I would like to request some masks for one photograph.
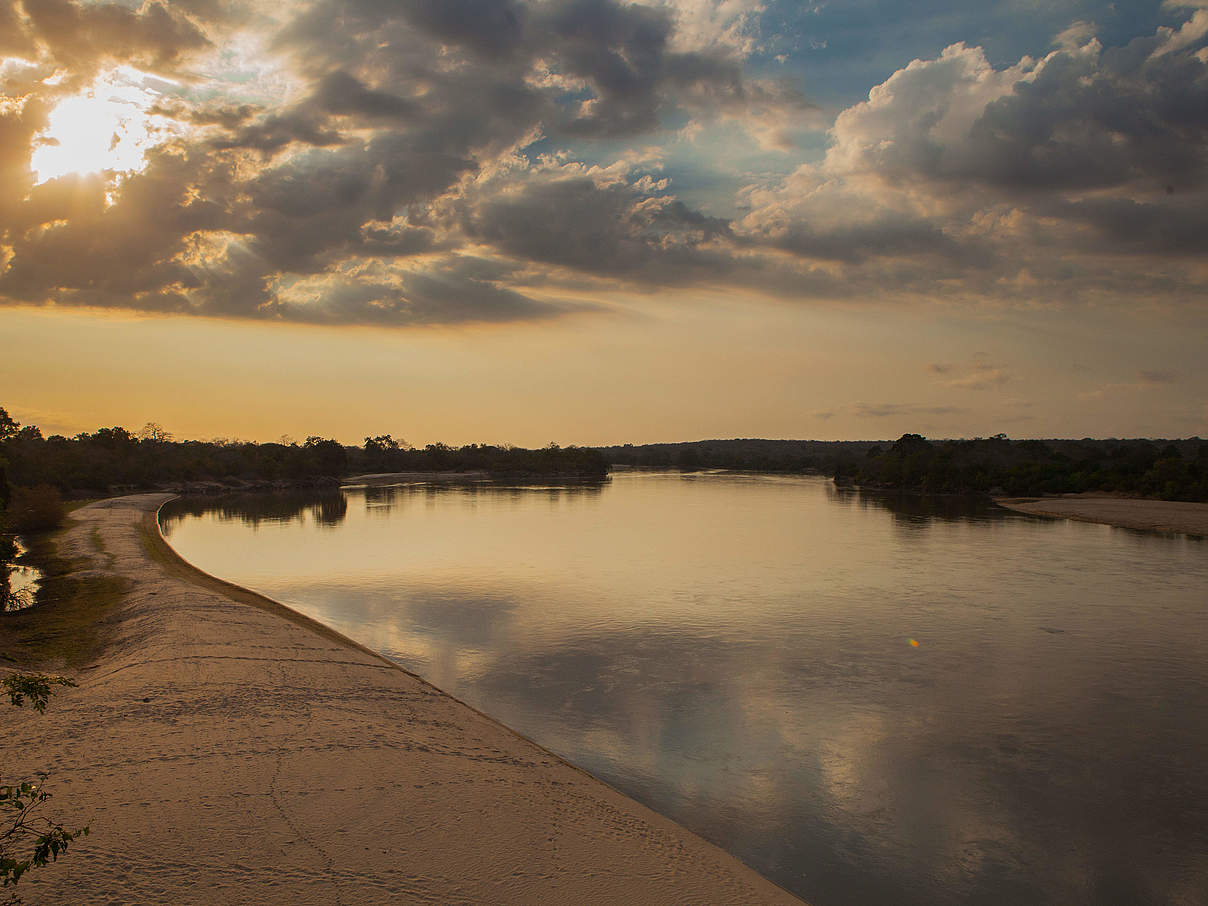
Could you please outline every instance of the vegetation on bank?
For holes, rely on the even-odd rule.
[[[833,474],[838,463],[862,456],[878,442],[728,439],[680,443],[667,443],[640,445],[629,444],[597,448],[611,464],[648,468],[678,468],[684,471],[703,469],[730,469],[767,472]]]
[[[1208,442],[1195,438],[1184,440],[1011,440],[1002,435],[987,438],[930,441],[917,434],[907,434],[893,442],[839,442],[739,439],[599,448],[611,463],[642,467],[672,467],[687,471],[708,468],[821,474],[833,477],[839,483],[874,488],[940,493],[1025,496],[1096,491],[1173,500],[1208,501]]]
[[[1003,435],[969,440],[929,441],[917,434],[906,434],[891,444],[875,447],[862,456],[843,460],[834,474],[836,481],[871,487],[942,493],[963,493],[1023,497],[1066,493],[1105,492],[1170,500],[1208,501],[1208,442],[1195,438],[1177,441],[1131,440],[1010,440]]]
[[[599,478],[607,474],[607,460],[598,452],[584,448],[551,446],[538,450],[482,444],[453,447],[437,443],[417,450],[386,435],[366,438],[363,446],[346,446],[326,437],[310,436],[303,442],[260,443],[232,440],[178,441],[152,423],[136,434],[117,426],[69,437],[58,435],[44,436],[36,426],[19,426],[0,408],[0,454],[7,463],[7,483],[0,474],[0,484],[26,488],[51,488],[72,496],[164,487],[191,482],[264,482],[297,485],[323,485],[356,473],[399,471],[482,471],[496,477],[566,477]]]

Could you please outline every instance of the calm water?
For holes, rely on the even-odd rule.
[[[4,598],[4,609],[10,611],[22,609],[34,605],[42,574],[37,568],[18,562],[0,566],[0,592],[4,592],[6,584],[8,593]],[[14,539],[17,559],[26,552],[19,539]]]
[[[1208,904],[1208,542],[1021,516],[987,506],[840,492],[822,478],[620,473],[602,487],[542,488],[402,486],[173,505],[163,523],[173,547],[200,568],[279,599],[381,652],[729,850],[817,906],[845,904]]]

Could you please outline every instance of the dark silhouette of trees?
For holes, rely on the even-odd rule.
[[[968,493],[1020,496],[1097,491],[1176,500],[1208,501],[1208,443],[1197,438],[1172,442],[1145,440],[1036,440],[1012,441],[1000,434],[986,439],[929,441],[916,434],[906,434],[887,449],[873,448],[863,457],[848,457],[837,471],[842,481],[866,487],[945,493]]]
[[[909,433],[892,442],[840,442],[739,439],[673,444],[628,445],[597,448],[613,464],[649,468],[677,467],[683,471],[712,468],[830,475],[840,484],[935,493],[1024,496],[1099,491],[1178,500],[1208,500],[1208,442],[1195,438],[1175,441],[1133,440],[1011,440],[1004,434],[968,440],[931,441],[918,434]]]
[[[476,443],[457,448],[437,443],[418,451],[386,434],[366,438],[364,447],[347,446],[314,434],[301,443],[257,443],[235,440],[177,441],[161,426],[151,421],[136,435],[117,425],[68,438],[61,435],[44,436],[35,426],[22,427],[0,408],[0,506],[6,502],[10,486],[55,488],[64,496],[95,495],[206,482],[307,486],[333,485],[344,475],[369,472],[414,471],[424,472],[475,471],[501,477],[602,477],[607,474],[607,460],[593,449],[570,447],[533,450]]]

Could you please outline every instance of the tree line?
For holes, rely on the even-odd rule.
[[[1208,501],[1208,442],[1197,438],[1178,440],[1126,439],[1012,440],[1001,434],[988,438],[931,441],[918,434],[905,434],[896,441],[843,442],[741,439],[607,447],[599,448],[611,463],[644,468],[727,469],[828,475],[841,484],[892,490],[1000,496],[1032,496],[1093,491],[1188,501]]]
[[[69,437],[58,435],[44,436],[37,426],[21,426],[0,408],[0,452],[4,494],[9,487],[52,487],[66,495],[78,496],[163,487],[189,482],[265,482],[296,486],[333,484],[341,478],[362,472],[413,471],[429,472],[478,471],[497,477],[557,477],[600,478],[607,474],[608,463],[600,453],[586,448],[551,445],[539,451],[485,443],[454,447],[438,443],[415,449],[386,435],[366,438],[363,446],[344,445],[335,440],[314,435],[301,442],[260,443],[234,440],[176,441],[158,425],[150,424],[137,434],[121,427],[106,427]]]
[[[1010,440],[1003,435],[967,440],[930,441],[917,434],[906,434],[891,444],[873,446],[863,457],[849,457],[840,462],[834,476],[837,482],[877,488],[1019,497],[1066,493],[1100,492],[1183,501],[1208,501],[1208,442],[1197,438],[1178,440],[1122,439],[1096,440]]]

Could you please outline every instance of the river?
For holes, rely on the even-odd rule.
[[[358,640],[721,846],[816,906],[847,904],[1204,904],[1208,891],[1208,542],[1016,514],[977,501],[847,492],[818,477],[620,472],[601,485],[536,486],[407,484],[170,503],[160,518],[170,544],[195,566],[288,604]]]

